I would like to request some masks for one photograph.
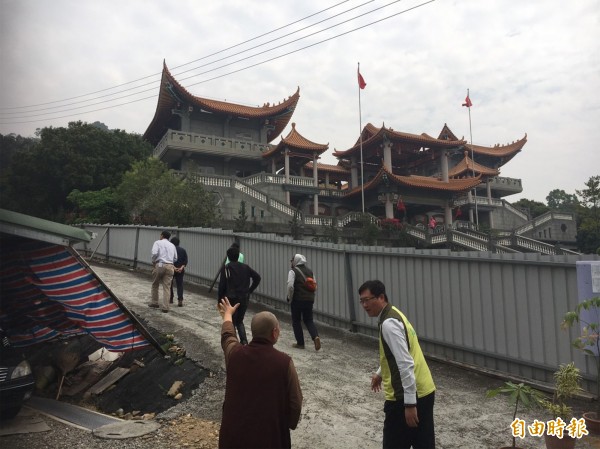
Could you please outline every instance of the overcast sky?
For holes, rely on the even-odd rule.
[[[591,176],[600,175],[600,6],[599,0],[560,1],[556,0],[438,0],[427,3],[421,1],[313,0],[0,0],[0,133],[32,136],[37,128],[66,126],[69,121],[104,122],[108,127],[143,134],[154,115],[163,58],[177,79],[194,95],[255,106],[282,101],[300,88],[300,100],[292,120],[301,134],[314,142],[330,144],[322,162],[336,163],[332,150],[346,150],[357,140],[360,128],[356,70],[358,61],[367,85],[361,93],[362,126],[369,122],[413,134],[427,133],[436,137],[446,122],[456,135],[471,141],[468,110],[461,106],[470,88],[472,141],[481,145],[505,144],[529,136],[523,151],[501,169],[501,176],[523,179],[524,193],[507,198],[511,202],[523,197],[545,202],[547,193],[555,187],[574,194]]]

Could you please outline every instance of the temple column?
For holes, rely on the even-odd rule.
[[[449,182],[448,163],[448,156],[447,151],[444,150],[441,156],[440,160],[442,177],[442,181],[445,182]]]
[[[492,203],[491,186],[491,184],[489,178],[486,181],[487,195],[488,201],[491,206]]]
[[[317,189],[318,187],[318,179],[317,158],[317,154],[315,151],[313,154],[313,184]],[[319,201],[318,196],[318,191],[314,195],[313,201],[314,207],[314,215],[319,215],[318,210]]]
[[[354,188],[358,186],[358,167],[356,162],[356,158],[354,156],[352,157],[351,158],[351,184],[350,189]]]
[[[326,188],[329,188],[330,182],[329,176],[329,172],[326,172],[325,175],[325,184]]]
[[[469,221],[472,223],[474,223],[474,215],[472,206],[473,198],[472,192],[470,189],[468,193],[467,192],[467,196],[469,207]]]
[[[453,221],[452,220],[452,209],[449,201],[447,201],[444,208],[445,221],[446,229],[450,229],[452,226]]]
[[[284,152],[285,158],[285,165],[284,163],[285,171],[285,183],[289,185],[290,177],[289,156],[289,149],[285,148]],[[287,191],[286,192],[286,201],[289,206],[290,204],[290,194],[289,190]]]
[[[271,161],[271,172],[272,174],[276,174],[276,164],[275,159],[274,157]]]
[[[392,142],[391,142],[386,139],[385,143],[383,145],[384,164],[384,168],[389,172],[392,173],[392,159],[391,154]]]
[[[389,219],[393,219],[394,217],[394,205],[392,199],[392,194],[387,194],[386,197],[385,208],[386,218]]]

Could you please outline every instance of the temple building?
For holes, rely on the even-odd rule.
[[[428,246],[438,245],[456,248],[508,252],[533,251],[554,254],[564,252],[574,245],[576,231],[574,217],[569,214],[551,212],[533,220],[523,211],[511,205],[504,197],[522,192],[521,180],[499,176],[501,168],[523,149],[527,141],[526,135],[508,144],[488,147],[470,144],[463,138],[458,138],[445,123],[438,136],[397,131],[383,124],[379,127],[368,122],[352,147],[333,151],[338,165],[320,163],[320,159],[329,149],[329,144],[310,141],[310,132],[291,120],[300,98],[300,88],[281,101],[260,106],[249,106],[199,97],[191,94],[176,80],[164,63],[156,112],[143,137],[154,146],[154,156],[165,162],[175,172],[203,184],[215,197],[225,223],[235,221],[244,209],[254,228],[266,232],[288,233],[292,221],[301,224],[306,238],[322,235],[325,228],[350,229],[366,218],[380,227],[401,229]],[[284,138],[283,132],[290,125],[291,129]]]

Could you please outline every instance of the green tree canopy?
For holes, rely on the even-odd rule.
[[[27,151],[19,150],[13,157],[2,182],[3,195],[0,201],[3,208],[58,221],[63,221],[70,205],[67,199],[68,194],[75,189],[83,192],[101,190],[107,187],[116,187],[121,181],[122,174],[131,167],[132,162],[145,158],[151,153],[151,146],[142,140],[141,136],[118,130],[108,131],[86,123],[78,122],[70,122],[67,128],[44,127],[39,132],[40,141]]]
[[[577,242],[579,250],[585,253],[595,253],[600,254],[600,176],[593,176],[585,183],[586,189],[576,191],[577,195],[580,199],[579,217],[580,223],[577,235]]]
[[[543,203],[538,201],[523,198],[512,204],[515,206],[529,213],[532,219],[549,211],[551,209]]]
[[[177,178],[164,163],[152,157],[148,159],[134,163],[131,170],[124,175],[122,183],[117,187],[117,193],[129,215],[129,222],[150,225],[189,227],[194,226],[211,226],[219,217],[219,211],[211,194],[205,191],[202,185],[186,178]]]
[[[557,210],[564,212],[576,213],[579,200],[575,194],[568,194],[563,190],[559,189],[555,189],[550,192],[546,198],[547,204],[550,209]]]

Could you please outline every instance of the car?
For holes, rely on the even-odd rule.
[[[3,338],[4,342],[0,342],[0,419],[2,421],[14,418],[19,412],[22,406],[31,396],[34,390],[35,382],[31,366],[18,349],[2,344],[7,342]]]

